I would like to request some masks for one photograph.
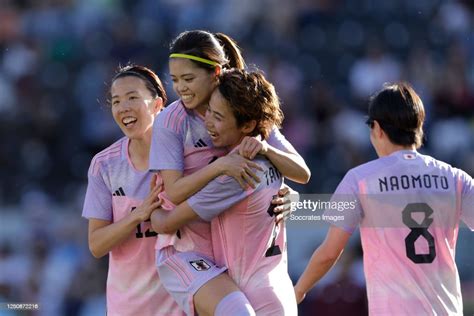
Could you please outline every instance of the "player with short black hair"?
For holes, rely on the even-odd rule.
[[[301,302],[307,292],[337,261],[352,233],[359,224],[364,260],[364,266],[370,315],[462,315],[463,308],[459,277],[455,261],[455,249],[460,219],[474,231],[474,180],[465,172],[417,151],[421,144],[425,114],[422,101],[410,85],[406,83],[386,84],[370,101],[368,123],[370,130],[370,138],[379,158],[350,170],[342,180],[333,196],[334,200],[356,201],[356,207],[345,211],[327,210],[324,215],[329,219],[344,216],[343,220],[333,221],[325,240],[315,251],[306,269],[295,286],[296,299]]]
[[[157,234],[152,230],[149,219],[151,213],[161,202],[157,199],[161,187],[157,184],[159,176],[147,172],[153,122],[164,106],[167,100],[166,93],[160,79],[153,71],[143,66],[129,65],[119,68],[111,83],[110,90],[110,107],[114,120],[123,132],[124,137],[97,154],[92,159],[88,173],[88,182],[82,215],[89,220],[89,231],[88,235],[90,251],[97,259],[109,253],[109,268],[106,291],[108,315],[183,315],[182,311],[162,285],[156,272],[155,265],[154,248]]]

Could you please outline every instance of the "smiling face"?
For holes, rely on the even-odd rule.
[[[222,95],[217,88],[212,94],[209,102],[209,106],[206,112],[205,121],[206,127],[213,143],[214,147],[226,147],[230,150],[240,144],[241,140],[253,130],[255,126],[255,121],[244,123],[241,127],[237,126],[237,122],[233,112],[229,103]]]
[[[117,79],[112,83],[111,90],[111,106],[114,119],[124,134],[131,139],[142,139],[150,135],[151,137],[151,131],[156,114],[161,110],[162,104],[161,98],[154,99],[142,79],[134,76],[125,76]]]
[[[215,73],[204,68],[198,66],[190,60],[181,58],[172,58],[169,62],[170,75],[173,83],[173,88],[176,93],[181,99],[186,108],[191,109],[196,109],[202,116],[206,111],[210,96],[217,84],[217,81]]]

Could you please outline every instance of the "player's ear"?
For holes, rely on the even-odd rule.
[[[161,97],[158,97],[154,100],[153,105],[153,113],[156,114],[160,112],[163,108],[163,99]]]
[[[217,65],[214,70],[214,75],[215,73],[216,77],[219,77],[222,71],[222,69],[220,65]]]
[[[383,137],[385,134],[385,133],[381,127],[378,121],[374,120],[373,130],[376,136],[379,138]]]
[[[220,65],[217,65],[212,73],[212,80],[213,88],[217,87],[219,84],[219,77],[222,71],[222,69]]]
[[[247,122],[246,122],[242,125],[242,129],[241,129],[243,133],[247,135],[252,133],[256,127],[257,124],[256,120],[252,120]]]

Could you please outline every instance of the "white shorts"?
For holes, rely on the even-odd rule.
[[[211,259],[198,253],[192,252],[178,252],[171,245],[156,251],[156,263],[159,276],[161,283],[187,315],[194,315],[194,309],[193,296],[205,283],[223,273],[228,269],[225,267],[218,267]]]

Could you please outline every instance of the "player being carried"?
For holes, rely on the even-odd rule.
[[[257,315],[296,315],[297,311],[293,288],[287,269],[285,221],[276,222],[269,212],[269,202],[278,191],[283,181],[282,176],[276,167],[262,155],[257,155],[254,160],[260,167],[257,176],[263,180],[254,187],[244,190],[234,178],[225,175],[215,179],[186,201],[180,204],[171,212],[159,209],[152,214],[151,218],[154,229],[159,233],[172,233],[186,224],[199,219],[211,221],[212,246],[216,263],[220,266],[227,267],[229,275],[248,299]],[[280,126],[283,117],[274,88],[260,73],[234,69],[222,72],[219,78],[219,84],[211,97],[205,119],[207,130],[215,147],[227,149],[230,153],[237,152],[243,139],[249,136],[267,138],[274,126]],[[158,270],[164,283],[172,285],[173,293],[186,293],[186,289],[175,276],[176,261],[180,262],[179,266],[185,266],[187,262],[196,262],[195,254],[191,252],[182,252],[173,257],[163,255],[158,258]],[[230,308],[239,302],[230,297],[225,303],[228,307],[228,315],[235,315]],[[198,279],[200,272],[198,268],[186,277]]]
[[[280,132],[276,126],[272,126],[269,136],[265,141],[250,136],[243,139],[239,152],[228,155],[226,148],[215,148],[205,125],[204,119],[211,95],[218,84],[220,73],[229,68],[243,69],[245,64],[239,48],[233,40],[224,34],[197,30],[182,32],[171,44],[169,67],[174,90],[180,98],[166,108],[155,122],[150,153],[150,170],[159,171],[164,183],[164,208],[173,209],[171,202],[178,204],[186,200],[215,178],[224,174],[233,177],[243,189],[255,186],[255,182],[262,181],[255,174],[260,165],[250,161],[258,152],[268,158],[286,178],[306,184],[310,176],[308,168],[302,158]],[[178,264],[180,252],[192,252],[196,255],[192,261],[176,267],[178,272],[176,277],[181,277],[187,288],[187,293],[173,292],[172,287],[167,287],[187,314],[193,315],[195,308],[199,314],[212,314],[225,311],[226,301],[231,300],[241,302],[233,305],[247,312],[248,301],[225,271],[225,267],[215,267],[211,238],[211,224],[202,220],[196,220],[185,225],[175,234],[159,234],[157,241],[158,266],[167,258],[175,258]],[[192,277],[200,262],[206,262],[210,268],[201,270],[197,279]],[[288,206],[280,205],[275,208],[280,211]],[[238,313],[234,309],[231,314]]]

